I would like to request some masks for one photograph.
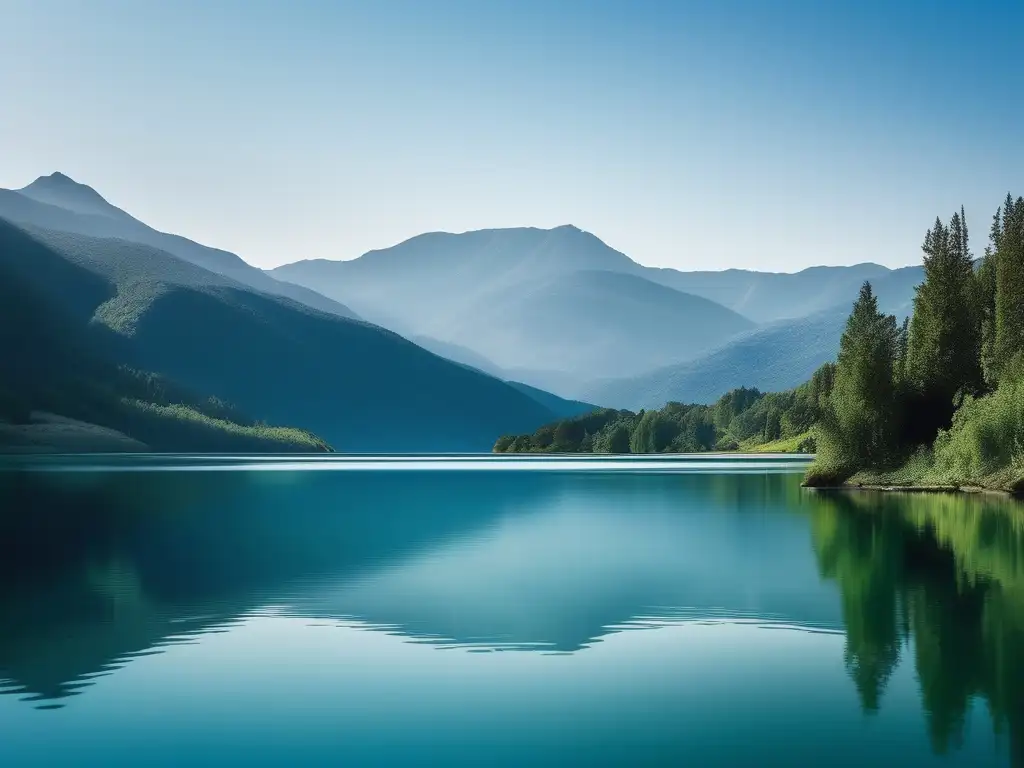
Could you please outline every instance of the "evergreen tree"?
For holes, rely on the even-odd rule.
[[[967,228],[961,214],[957,211],[946,228],[939,219],[927,234],[922,248],[924,252],[924,280],[916,292],[906,351],[906,382],[916,396],[915,417],[926,428],[924,437],[930,438],[938,428],[947,426],[954,409],[954,399],[959,391],[978,392],[983,382],[980,360],[981,339],[979,318],[976,309],[976,290],[972,256],[969,250]]]
[[[630,453],[630,429],[624,424],[619,423],[611,429],[606,441],[598,448],[599,452],[615,454],[625,454]]]
[[[975,303],[979,317],[981,344],[980,360],[986,384],[991,388],[996,382],[996,310],[998,243],[1002,230],[1002,208],[998,208],[994,216],[989,236],[989,244],[986,248],[977,273],[976,282]]]
[[[823,419],[823,437],[830,460],[840,466],[877,466],[885,463],[893,456],[897,434],[894,368],[898,332],[894,316],[881,313],[869,282],[864,282],[841,339],[833,389]]]
[[[907,361],[909,341],[909,330],[910,318],[908,315],[904,320],[897,333],[895,350],[894,371],[894,376],[897,382],[903,382],[906,376]]]
[[[993,363],[993,374],[997,378],[1014,364],[1014,359],[1024,354],[1024,198],[1018,197],[1016,201],[1008,194],[1002,210],[1001,226],[995,245],[996,292],[995,297],[995,325]]]

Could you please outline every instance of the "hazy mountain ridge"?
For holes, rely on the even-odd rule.
[[[273,275],[318,289],[356,309],[363,316],[399,330],[405,329],[463,347],[492,361],[502,369],[549,370],[587,379],[628,370],[643,370],[697,355],[754,326],[748,319],[713,302],[646,278],[645,269],[591,234],[569,225],[547,230],[532,228],[483,230],[458,234],[434,233],[418,236],[388,249],[372,251],[351,262],[309,261],[286,265],[272,271]]]
[[[426,233],[348,262],[301,261],[264,273],[233,254],[154,230],[105,200],[98,192],[59,173],[40,178],[20,191],[0,190],[0,211],[71,262],[101,275],[117,288],[94,312],[97,320],[118,332],[119,341],[153,332],[152,318],[188,311],[216,312],[232,307],[234,322],[242,315],[257,319],[281,343],[317,352],[296,328],[284,332],[266,314],[294,311],[312,322],[357,312],[401,336],[358,322],[369,333],[385,334],[447,359],[470,374],[500,378],[515,392],[563,417],[591,403],[620,408],[659,407],[669,400],[708,402],[739,385],[777,391],[799,385],[822,363],[834,358],[843,319],[862,281],[871,279],[888,312],[907,314],[921,267],[892,270],[870,262],[846,267],[814,267],[791,274],[736,270],[687,272],[643,266],[575,226]],[[211,377],[192,361],[179,360],[181,374],[201,388],[235,386],[238,382]],[[754,325],[737,308],[758,319],[794,313],[799,317]],[[158,369],[167,361],[148,356],[143,344],[137,354]],[[218,328],[196,329],[196,333],[216,335]],[[268,304],[257,301],[254,289],[265,294]],[[329,359],[331,343],[318,351]],[[212,351],[209,365],[218,368]]]
[[[634,376],[596,382],[581,393],[581,397],[611,407],[634,409],[659,408],[669,401],[710,403],[731,389],[743,386],[774,392],[791,389],[805,382],[821,364],[835,360],[839,347],[839,341],[852,305],[852,300],[795,320],[779,321],[744,335],[695,360]],[[901,320],[910,312],[916,285],[923,279],[923,267],[905,267],[887,271],[873,285],[883,311],[894,314]]]
[[[81,184],[58,172],[38,179],[21,190],[0,190],[0,215],[13,222],[39,228],[97,237],[121,239],[153,246],[217,274],[228,276],[249,287],[274,295],[285,296],[320,310],[344,317],[355,317],[355,312],[311,289],[277,280],[230,252],[201,245],[181,236],[157,231],[108,202],[91,187]]]
[[[549,230],[530,228],[425,234],[347,262],[309,261],[282,266],[272,273],[319,288],[385,326],[429,336],[460,360],[489,360],[489,368],[563,396],[616,407],[653,407],[665,404],[660,398],[708,401],[737,386],[789,389],[804,381],[819,364],[833,358],[838,346],[836,317],[844,317],[865,279],[875,283],[892,312],[907,314],[921,267],[891,269],[871,262],[841,267],[812,267],[792,274],[736,270],[687,272],[642,266],[592,235],[569,225]]]
[[[886,279],[892,270],[873,262],[847,266],[815,266],[793,273],[778,273],[731,269],[718,272],[702,271],[686,272],[673,269],[652,269],[647,274],[648,278],[677,289],[713,300],[759,323],[804,317],[848,300],[852,301],[864,280]]]

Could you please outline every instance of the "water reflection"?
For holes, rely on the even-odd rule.
[[[585,648],[606,633],[661,620],[712,617],[758,617],[828,628],[839,624],[828,589],[807,589],[817,581],[808,558],[778,570],[773,559],[805,547],[794,534],[802,523],[768,527],[758,521],[770,506],[783,511],[791,482],[783,475],[746,476],[737,495],[737,477],[710,475],[679,477],[593,477],[467,473],[453,486],[450,475],[406,475],[400,484],[381,474],[353,475],[216,473],[182,477],[169,474],[135,475],[5,476],[9,506],[33,513],[4,516],[0,670],[43,700],[81,691],[82,682],[139,652],[220,628],[234,619],[271,607],[278,615],[351,621],[439,646],[572,652]],[[735,564],[724,573],[716,565],[723,560]]]
[[[58,707],[137,658],[241,627],[257,617],[290,617],[324,629],[352,627],[435,647],[440,653],[485,652],[580,654],[615,635],[678,625],[721,622],[845,634],[844,663],[865,712],[884,711],[893,675],[901,664],[913,664],[933,749],[941,753],[960,745],[973,699],[982,699],[1008,744],[1015,765],[1024,764],[1024,513],[1007,502],[979,497],[834,495],[802,492],[793,474],[747,474],[406,473],[323,473],[283,472],[0,473],[0,693],[14,694],[36,707]]]
[[[1013,765],[1024,765],[1024,510],[1016,503],[984,497],[913,495],[838,494],[821,496],[811,517],[812,536],[823,576],[840,585],[844,625],[847,632],[846,663],[866,711],[878,710],[887,681],[903,654],[912,653],[933,748],[941,755],[962,745],[970,704],[976,696],[987,704],[997,733],[1007,734]]]

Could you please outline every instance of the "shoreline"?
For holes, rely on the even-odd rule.
[[[1016,494],[1006,489],[974,485],[905,485],[854,483],[848,482],[837,485],[818,486],[802,483],[801,486],[810,490],[819,491],[868,491],[880,493],[959,494],[974,494],[998,496],[1018,501],[1024,501],[1024,493]]]

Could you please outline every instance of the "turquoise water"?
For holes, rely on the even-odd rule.
[[[982,497],[843,495],[807,492],[798,486],[804,459],[743,457],[657,458],[352,457],[298,458],[109,456],[5,460],[0,487],[0,766],[365,765],[1024,765],[1024,511],[1009,502]]]

